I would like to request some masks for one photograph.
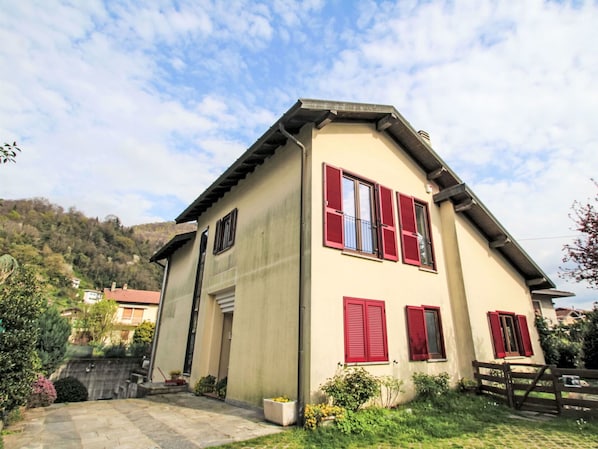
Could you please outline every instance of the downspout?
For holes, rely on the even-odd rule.
[[[302,416],[301,412],[305,404],[303,384],[303,369],[304,347],[304,333],[303,329],[305,309],[304,288],[304,236],[305,222],[304,224],[305,198],[304,191],[305,185],[304,178],[305,166],[305,162],[307,158],[307,151],[305,146],[285,129],[283,123],[279,121],[279,129],[282,134],[301,149],[301,162],[300,209],[300,225],[299,248],[299,256],[298,317],[298,364],[297,387],[297,408],[298,424],[302,426]]]
[[[148,380],[152,383],[152,377],[158,340],[161,321],[164,299],[167,283],[168,274],[169,270],[169,263],[168,258],[165,266],[156,261],[155,263],[164,268],[164,273],[162,283],[161,293],[159,303],[159,307],[158,312],[152,345],[152,349],[150,357],[150,363],[148,369]]]

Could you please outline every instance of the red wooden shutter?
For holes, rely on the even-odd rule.
[[[380,236],[383,258],[389,260],[398,261],[398,252],[396,238],[395,218],[392,195],[392,190],[382,186],[378,186],[379,196],[380,222]]]
[[[488,316],[490,325],[494,348],[495,358],[504,358],[506,355],[503,337],[501,327],[499,313],[497,312],[488,312]]]
[[[427,360],[429,357],[427,346],[427,340],[424,307],[407,306],[407,319],[409,340],[410,356],[410,360],[418,361],[423,360]]]
[[[419,245],[417,235],[417,227],[416,223],[414,201],[413,197],[408,196],[398,193],[399,214],[401,229],[401,239],[403,259],[403,263],[421,266],[420,258]]]
[[[533,355],[532,343],[527,322],[526,316],[522,315],[517,315],[517,319],[521,338],[522,347],[525,356],[529,356]]]
[[[342,195],[342,170],[325,164],[324,167],[324,245],[330,247],[342,249],[344,247],[343,230]]]
[[[366,323],[365,316],[366,312],[364,302],[350,298],[344,298],[345,354],[345,363],[356,362],[361,362],[366,361],[366,347],[365,343],[366,339]]]
[[[367,347],[368,351],[367,356],[367,361],[388,361],[387,341],[385,319],[385,306],[383,301],[366,301],[367,327]]]

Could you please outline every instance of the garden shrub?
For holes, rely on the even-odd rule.
[[[39,333],[37,341],[36,348],[41,364],[41,371],[44,375],[48,376],[54,372],[60,365],[64,359],[66,354],[68,339],[71,333],[71,326],[67,318],[61,316],[57,308],[53,306],[47,306],[38,319]]]
[[[332,400],[334,405],[353,411],[357,410],[365,403],[379,394],[380,382],[377,378],[369,373],[362,367],[344,368],[338,372],[321,386],[321,390],[329,396]]]
[[[346,412],[344,408],[327,404],[307,404],[304,408],[304,429],[313,430],[321,424],[324,418],[335,416],[337,420],[342,418]]]
[[[415,386],[417,399],[435,400],[449,392],[449,374],[445,372],[438,375],[430,375],[422,373],[416,373],[412,376]]]
[[[127,348],[124,343],[120,343],[115,345],[111,345],[104,348],[104,358],[122,358],[126,357],[127,353]]]
[[[36,380],[40,365],[39,357],[36,351],[36,345],[38,334],[38,325],[37,321],[43,304],[43,299],[41,295],[41,287],[34,273],[25,267],[18,267],[0,282],[0,318],[4,330],[0,335],[0,409],[6,413],[26,403],[30,395],[32,383]]]
[[[208,375],[200,378],[196,383],[194,387],[194,393],[197,395],[201,395],[207,393],[211,393],[215,391],[216,382],[216,378],[212,375]]]
[[[403,381],[396,378],[392,376],[382,376],[378,378],[380,383],[380,402],[382,407],[388,408],[393,407],[396,403],[398,399],[399,394],[404,391],[402,389]]]
[[[223,377],[225,378],[221,379],[216,383],[214,388],[219,398],[223,399],[226,397],[227,385],[227,377]]]
[[[56,390],[52,382],[41,374],[39,374],[37,380],[33,384],[31,393],[29,397],[27,405],[29,408],[44,407],[51,405],[56,400],[57,396]]]
[[[56,390],[57,397],[55,402],[59,403],[68,402],[80,402],[87,401],[88,397],[88,390],[82,382],[71,376],[54,381],[54,386]]]

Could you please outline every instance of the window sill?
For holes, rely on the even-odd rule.
[[[446,358],[438,358],[436,359],[427,359],[426,362],[429,363],[446,362],[449,360]]]
[[[379,258],[373,255],[369,255],[361,253],[353,252],[345,250],[342,250],[341,253],[343,255],[359,258],[373,261],[382,263],[382,259]]]
[[[527,356],[521,355],[514,355],[512,356],[506,356],[505,355],[504,360],[514,360],[523,359],[527,358]]]
[[[384,365],[388,365],[391,363],[388,361],[377,361],[375,362],[353,362],[345,363],[344,366],[365,366]]]
[[[428,268],[424,267],[419,267],[419,271],[431,273],[438,274],[438,271],[435,269]]]

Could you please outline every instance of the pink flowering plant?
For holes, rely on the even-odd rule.
[[[32,391],[29,397],[27,406],[31,408],[40,407],[45,407],[51,405],[56,400],[57,394],[54,386],[52,382],[41,374],[38,374],[36,381],[35,380],[32,386]]]

